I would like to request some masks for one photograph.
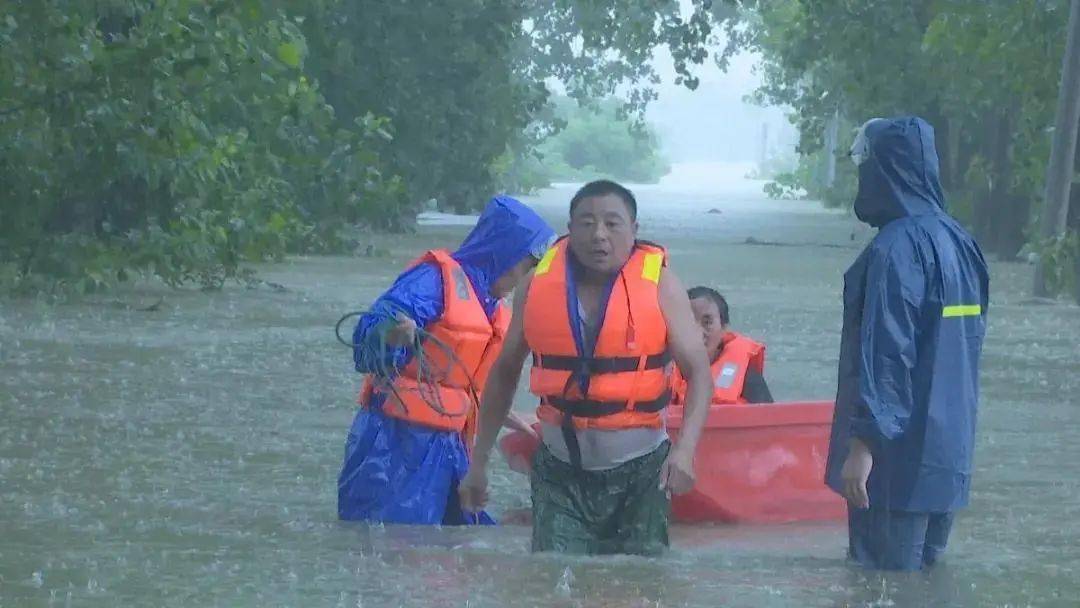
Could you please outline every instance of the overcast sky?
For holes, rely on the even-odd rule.
[[[695,92],[673,83],[675,74],[670,55],[664,47],[657,50],[654,65],[664,80],[658,90],[660,97],[651,104],[646,116],[660,134],[668,159],[674,162],[709,161],[756,161],[760,155],[763,125],[768,125],[770,146],[794,147],[796,140],[795,130],[785,116],[785,111],[779,108],[764,108],[745,102],[744,98],[758,87],[761,78],[753,70],[759,59],[757,55],[743,54],[732,59],[727,72],[721,72],[711,57],[694,72],[702,80]]]

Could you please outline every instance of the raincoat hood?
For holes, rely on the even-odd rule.
[[[858,168],[859,180],[858,191],[854,204],[854,210],[858,219],[878,229],[895,219],[944,211],[945,205],[939,174],[939,160],[935,145],[934,132],[930,124],[917,116],[885,119],[875,119],[865,124],[859,136],[865,139],[865,151]]]
[[[452,256],[458,262],[469,277],[478,296],[483,300],[490,300],[490,287],[496,280],[528,256],[539,259],[555,240],[555,232],[531,209],[517,200],[508,196],[496,196],[486,205],[475,226]]]

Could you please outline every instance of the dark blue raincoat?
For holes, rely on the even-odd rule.
[[[869,444],[875,462],[867,486],[871,508],[941,514],[965,506],[968,501],[978,398],[979,359],[986,326],[989,278],[985,261],[974,239],[945,212],[932,127],[918,117],[874,121],[865,128],[870,157],[860,165],[855,212],[860,220],[880,230],[844,276],[844,310],[837,397],[826,478],[828,485],[839,493],[843,487],[840,474],[852,435]]]
[[[463,512],[457,501],[457,485],[468,469],[467,452],[459,433],[433,430],[382,414],[381,408],[384,398],[380,394],[358,412],[347,437],[344,461],[338,483],[338,512],[341,519],[379,521],[388,523],[435,524],[495,523],[484,513],[477,517]],[[533,211],[513,198],[502,196],[492,199],[481,214],[477,224],[457,250],[450,254],[463,268],[489,317],[494,311],[498,300],[490,295],[491,285],[526,256],[540,257],[556,237],[552,229]],[[407,347],[380,353],[378,325],[390,322],[401,311],[423,328],[440,318],[443,311],[443,288],[440,270],[434,264],[422,264],[406,270],[357,323],[353,336],[355,369],[365,374],[407,364],[412,355]]]

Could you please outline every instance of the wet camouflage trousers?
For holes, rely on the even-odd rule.
[[[609,470],[597,471],[579,470],[553,456],[542,443],[534,457],[531,476],[532,518],[532,550],[580,554],[625,554],[658,555],[669,546],[668,525],[671,502],[666,491],[659,488],[659,472],[670,448],[670,442],[666,441],[654,451]]]

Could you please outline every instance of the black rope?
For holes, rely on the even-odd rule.
[[[464,364],[452,348],[436,336],[421,327],[416,327],[414,342],[406,346],[411,347],[417,370],[416,374],[421,398],[438,413],[450,417],[459,417],[467,414],[448,412],[443,405],[438,389],[432,386],[449,377],[450,373],[449,367],[440,370],[430,361],[430,357],[424,349],[425,344],[432,345],[444,354],[449,365],[457,366],[464,374],[466,381],[465,389],[477,408],[480,402],[479,391],[471,371]],[[404,401],[394,384],[393,379],[401,374],[402,370],[398,365],[396,358],[386,356],[390,349],[399,347],[387,345],[385,330],[378,332],[379,341],[377,351],[363,353],[374,356],[363,357],[374,363],[375,369],[372,375],[379,385],[380,390],[389,390],[404,408]],[[361,318],[370,311],[352,311],[345,314],[336,322],[334,330],[336,339],[342,344],[352,349],[367,349],[365,344],[353,342],[344,338],[341,332],[342,325],[351,318]]]

